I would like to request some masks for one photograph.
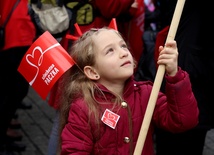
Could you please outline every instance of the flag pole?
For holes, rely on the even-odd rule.
[[[148,103],[147,107],[141,128],[136,145],[134,152],[134,155],[141,155],[143,150],[144,144],[147,134],[150,124],[153,113],[157,99],[163,79],[165,71],[165,65],[159,65],[154,82],[150,97]],[[169,40],[174,40],[179,23],[182,12],[184,6],[185,0],[178,0],[176,5],[175,9],[171,23],[167,37],[166,42]]]

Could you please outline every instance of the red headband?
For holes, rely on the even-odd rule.
[[[77,29],[77,32],[79,36],[74,36],[70,34],[67,34],[66,37],[67,39],[76,40],[81,36],[82,36],[82,32],[80,28],[77,23],[74,24],[76,31]],[[116,20],[117,19],[113,18],[110,23],[108,27],[113,29],[118,30],[117,27]]]

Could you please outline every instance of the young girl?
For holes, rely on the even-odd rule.
[[[105,28],[99,29],[92,29],[83,34],[75,43],[71,50],[71,55],[76,63],[67,74],[67,82],[61,106],[61,121],[62,125],[61,134],[61,155],[75,154],[82,155],[88,155],[92,154],[97,155],[129,155],[133,154],[136,143],[152,88],[152,82],[138,82],[134,81],[133,76],[134,69],[136,65],[130,52],[126,44],[120,34],[116,30]],[[170,41],[165,44],[165,48],[160,47],[160,55],[157,63],[166,65],[166,94],[159,93],[150,126],[142,153],[144,155],[154,155],[153,140],[153,129],[155,125],[171,132],[180,132],[185,131],[197,125],[198,121],[198,113],[197,102],[191,89],[191,85],[188,74],[177,66],[178,51],[177,46],[175,41]]]

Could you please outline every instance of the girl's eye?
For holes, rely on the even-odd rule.
[[[126,44],[122,44],[121,48],[122,47],[123,48],[127,48],[127,45]]]
[[[112,48],[108,49],[109,50],[105,53],[107,54],[111,52],[113,52],[113,48]]]

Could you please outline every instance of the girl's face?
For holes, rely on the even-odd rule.
[[[133,75],[134,69],[134,63],[133,58],[129,50],[128,49],[126,44],[122,38],[117,34],[113,31],[109,30],[103,30],[93,37],[93,40],[96,46],[95,47],[96,52],[95,55],[96,64],[94,67],[101,78],[97,81],[102,84],[103,84],[118,83],[118,82],[124,84],[124,83],[129,77]]]

